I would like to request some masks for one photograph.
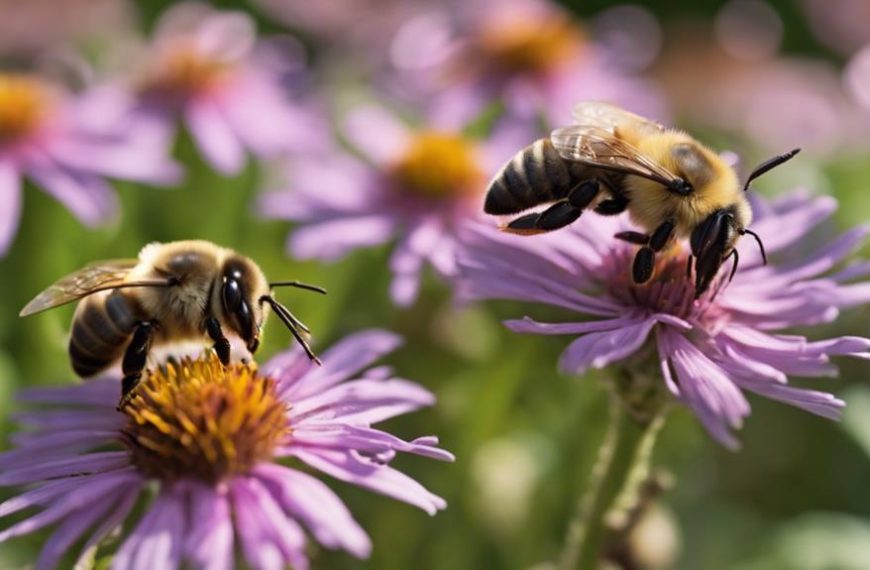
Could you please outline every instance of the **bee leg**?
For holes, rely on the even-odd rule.
[[[141,380],[141,376],[146,364],[147,356],[150,348],[153,330],[155,325],[155,321],[143,321],[138,324],[125,352],[122,362],[122,370],[124,374],[122,381],[122,394],[116,409],[119,411],[123,409],[135,395],[135,390]]]
[[[650,236],[639,232],[631,231],[623,231],[614,235],[615,238],[637,245],[647,245],[650,240]]]
[[[672,236],[676,226],[672,220],[667,220],[656,228],[656,229],[650,237],[648,243],[639,249],[635,256],[633,264],[632,273],[634,282],[639,284],[644,283],[650,279],[653,273],[655,258],[655,254],[663,249]],[[623,232],[626,233],[635,233],[633,232]]]
[[[205,327],[209,336],[214,342],[213,347],[219,359],[224,366],[228,365],[230,361],[231,351],[230,341],[224,336],[219,322],[214,316],[210,316],[205,321]]]
[[[628,206],[628,200],[621,196],[614,196],[614,197],[599,203],[594,210],[597,214],[607,216],[616,215],[625,211]]]
[[[513,233],[526,234],[532,234],[552,231],[566,226],[577,220],[583,212],[599,193],[599,184],[597,180],[593,179],[584,181],[571,190],[566,199],[557,202],[542,212],[529,214],[516,218],[507,225],[505,230]]]

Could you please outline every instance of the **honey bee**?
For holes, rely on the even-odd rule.
[[[195,240],[148,244],[140,252],[137,259],[122,259],[95,262],[61,279],[34,298],[19,312],[22,317],[80,300],[73,317],[69,343],[69,355],[73,369],[80,377],[88,378],[104,370],[121,357],[123,376],[119,409],[133,398],[152,345],[209,338],[219,359],[226,365],[230,362],[231,345],[223,331],[229,331],[241,338],[251,355],[257,351],[269,306],[287,327],[312,361],[321,364],[308,343],[310,330],[271,295],[274,287],[291,286],[326,294],[323,288],[298,282],[268,282],[261,269],[250,259],[234,251],[206,241]]]
[[[747,234],[757,240],[765,264],[766,256],[761,238],[746,227],[752,222],[752,211],[745,194],[753,180],[794,157],[800,148],[769,159],[755,168],[741,187],[734,169],[717,154],[685,132],[672,129],[609,104],[598,102],[582,102],[573,109],[575,124],[558,129],[519,152],[491,181],[485,200],[484,212],[495,215],[513,215],[543,204],[551,204],[546,209],[517,217],[501,229],[506,231],[526,235],[556,230],[572,223],[590,206],[600,215],[616,215],[628,209],[631,220],[647,232],[628,231],[617,233],[616,238],[641,246],[633,259],[632,276],[635,283],[642,284],[652,277],[656,255],[675,239],[689,238],[691,252],[686,273],[690,275],[694,258],[696,299],[705,292],[727,259],[733,257],[732,279],[739,261],[736,243],[739,237]]]

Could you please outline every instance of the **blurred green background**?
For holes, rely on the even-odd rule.
[[[448,510],[432,518],[413,508],[339,483],[331,484],[374,540],[372,559],[360,562],[343,553],[318,552],[312,561],[315,568],[441,569],[524,568],[555,557],[601,440],[606,414],[605,373],[570,379],[557,373],[555,363],[568,338],[512,335],[501,328],[500,319],[525,314],[556,317],[543,308],[504,303],[454,310],[447,287],[429,275],[421,298],[410,310],[395,309],[387,297],[386,248],[358,252],[333,265],[289,260],[284,252],[288,223],[262,220],[252,212],[254,200],[266,174],[254,163],[236,178],[223,178],[205,165],[186,137],[181,137],[175,155],[189,168],[185,187],[165,191],[117,182],[123,215],[113,226],[92,231],[79,225],[63,207],[35,188],[25,188],[22,225],[10,253],[0,261],[0,411],[4,439],[16,406],[13,395],[19,387],[74,382],[66,356],[66,338],[72,306],[22,320],[16,314],[31,297],[59,277],[95,259],[133,256],[147,242],[197,238],[228,245],[254,258],[274,279],[301,279],[330,289],[323,299],[285,289],[279,295],[316,333],[317,345],[324,348],[347,333],[369,327],[385,327],[405,336],[406,346],[388,359],[402,376],[421,382],[439,395],[437,407],[388,422],[387,429],[405,438],[435,433],[458,458],[453,466],[413,457],[398,457],[396,465],[448,500]],[[679,538],[673,569],[870,569],[870,391],[866,386],[867,366],[843,361],[841,377],[814,384],[848,401],[845,422],[837,424],[752,396],[753,414],[739,435],[744,449],[734,454],[713,443],[685,409],[673,413],[657,446],[654,462],[673,473],[677,485],[662,498],[665,528],[651,531],[652,541],[660,543],[672,532]],[[818,191],[832,193],[842,204],[836,219],[841,228],[864,222],[870,212],[870,152],[855,145],[808,159],[809,180],[772,177],[759,184],[759,191],[772,195],[789,183],[819,182]],[[651,11],[662,25],[664,46],[679,46],[690,30],[709,27],[724,3],[710,0],[637,1]],[[771,3],[783,22],[780,57],[812,57],[839,68],[847,59],[814,38],[798,2]],[[0,544],[0,568],[23,568],[34,559],[42,534]],[[819,333],[870,335],[867,310],[849,313]],[[763,151],[746,141],[706,125],[696,127],[718,140],[757,159]],[[288,346],[289,338],[276,322],[271,322],[261,354],[264,358]],[[603,0],[569,2],[584,20],[617,3]],[[152,22],[169,1],[141,3],[145,23]],[[284,29],[255,10],[263,31]],[[250,9],[245,3],[224,1],[217,6]],[[644,72],[654,77],[663,70],[660,61]]]

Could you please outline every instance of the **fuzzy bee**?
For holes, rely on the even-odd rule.
[[[104,370],[121,357],[123,375],[120,408],[133,397],[152,345],[209,338],[218,357],[226,365],[230,361],[231,345],[224,331],[238,336],[252,355],[259,347],[261,331],[270,307],[287,327],[311,360],[320,363],[307,342],[310,330],[271,295],[273,287],[292,286],[324,293],[322,288],[297,282],[268,282],[262,271],[251,259],[207,241],[179,241],[149,244],[140,251],[138,258],[95,262],[59,280],[37,296],[22,309],[19,316],[27,316],[81,299],[74,314],[69,343],[69,354],[73,369],[81,377],[90,377]]]
[[[772,158],[755,168],[741,187],[734,169],[717,154],[684,132],[672,129],[609,104],[597,102],[583,102],[574,107],[575,125],[558,129],[519,152],[494,178],[487,192],[484,208],[486,213],[496,215],[514,215],[543,204],[550,204],[545,210],[518,216],[501,229],[506,231],[526,235],[552,231],[571,224],[589,207],[601,215],[616,215],[628,209],[631,220],[647,232],[621,231],[615,237],[640,246],[634,258],[632,269],[633,280],[640,285],[649,280],[654,270],[655,255],[676,239],[689,238],[691,251],[687,270],[690,275],[694,258],[696,298],[705,292],[726,260],[733,257],[732,278],[739,260],[735,245],[740,236],[748,234],[756,239],[766,264],[766,257],[761,239],[747,227],[752,221],[752,211],[745,194],[753,180],[796,155],[800,148]]]

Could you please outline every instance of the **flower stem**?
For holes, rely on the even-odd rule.
[[[649,465],[655,440],[664,420],[663,414],[656,414],[652,418],[639,420],[631,415],[618,397],[612,396],[610,404],[610,418],[607,432],[590,475],[589,487],[579,502],[577,510],[568,530],[565,543],[558,565],[559,570],[593,570],[597,567],[607,530],[605,523],[612,518],[626,520],[625,513],[632,508],[638,490],[649,474]]]

